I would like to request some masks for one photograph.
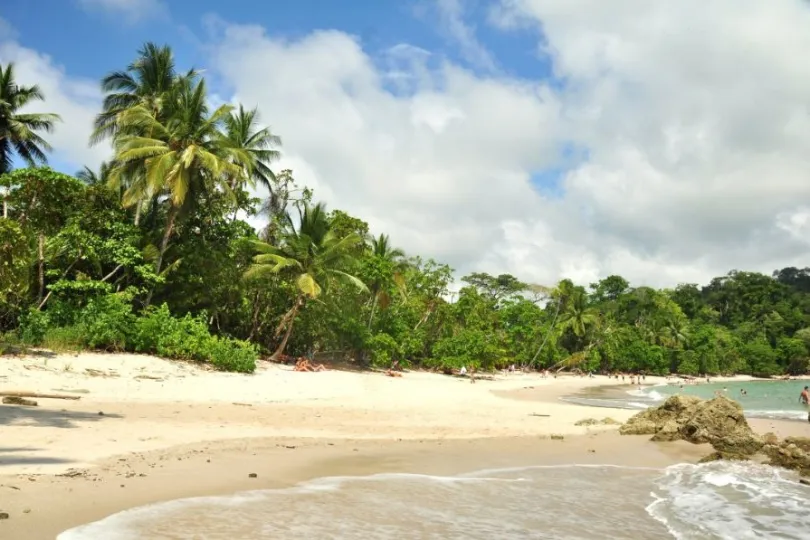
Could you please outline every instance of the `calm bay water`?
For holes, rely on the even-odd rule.
[[[748,416],[752,417],[797,420],[807,421],[808,410],[798,399],[803,386],[810,385],[810,381],[797,380],[795,381],[765,381],[731,382],[663,385],[659,386],[646,386],[634,389],[624,386],[594,388],[577,395],[566,397],[565,401],[591,406],[634,409],[641,409],[658,405],[667,397],[677,394],[692,395],[707,399],[713,398],[718,391],[739,402]]]
[[[602,538],[627,539],[798,539],[806,537],[810,519],[804,509],[810,489],[770,467],[717,462],[703,465],[678,465],[662,470],[604,466],[557,466],[485,471],[450,477],[397,474],[319,479],[290,489],[255,491],[228,496],[181,500],[134,509],[61,534],[57,540],[104,540],[279,539],[493,539],[563,539],[570,540]]]

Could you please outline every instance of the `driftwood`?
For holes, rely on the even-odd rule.
[[[38,405],[36,401],[31,400],[13,396],[7,396],[2,398],[2,403],[10,405],[32,406],[36,406]]]
[[[82,397],[76,396],[61,394],[49,394],[30,391],[0,391],[0,397],[10,397],[31,398],[54,399],[78,400]]]

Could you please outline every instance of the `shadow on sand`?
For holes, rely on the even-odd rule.
[[[44,456],[30,455],[31,452],[37,452],[41,449],[26,447],[4,447],[0,446],[0,471],[4,466],[21,465],[34,465],[57,464],[69,463],[73,460]],[[24,452],[29,455],[16,455]]]
[[[100,421],[111,418],[118,419],[123,417],[117,414],[106,414],[35,407],[0,405],[0,425],[15,426],[70,428],[80,427],[81,423]]]

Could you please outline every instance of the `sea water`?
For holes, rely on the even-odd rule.
[[[566,401],[591,406],[633,409],[641,409],[658,405],[669,396],[677,394],[694,396],[709,399],[720,393],[739,402],[748,417],[799,420],[807,421],[808,409],[799,402],[799,396],[804,386],[810,385],[810,381],[797,380],[793,381],[756,381],[707,383],[701,379],[697,383],[650,386],[629,389],[625,386],[605,387],[590,389],[581,394],[564,398]]]
[[[761,465],[715,462],[701,465],[676,465],[663,470],[607,466],[547,466],[483,471],[448,477],[407,474],[384,474],[362,477],[322,478],[287,489],[253,491],[227,496],[187,499],[132,509],[60,534],[58,540],[104,540],[279,539],[506,539],[674,539],[806,539],[810,520],[805,506],[810,488],[797,483],[789,473]]]

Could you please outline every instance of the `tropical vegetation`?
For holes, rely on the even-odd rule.
[[[684,283],[669,289],[634,286],[615,274],[592,284],[576,284],[566,278],[556,284],[526,283],[519,276],[473,273],[456,280],[450,266],[403,252],[384,232],[372,233],[364,220],[315,201],[313,191],[297,184],[292,170],[274,170],[283,142],[260,118],[259,111],[239,105],[212,106],[204,77],[197,70],[177,71],[170,48],[147,43],[127,68],[110,73],[101,82],[104,99],[90,144],[110,144],[113,153],[97,169],[86,167],[72,176],[47,168],[48,134],[59,120],[57,115],[34,111],[47,108],[47,97],[35,86],[18,85],[12,65],[0,66],[0,184],[4,210],[0,222],[0,329],[4,351],[25,348],[124,350],[207,363],[218,369],[251,372],[261,354],[280,361],[302,356],[363,366],[401,366],[449,371],[463,367],[490,370],[514,365],[531,369],[578,369],[584,371],[700,374],[743,373],[766,375],[807,372],[810,347],[810,268],[783,268],[770,275],[735,270],[702,286]],[[267,224],[258,232],[246,220],[259,217]]]

